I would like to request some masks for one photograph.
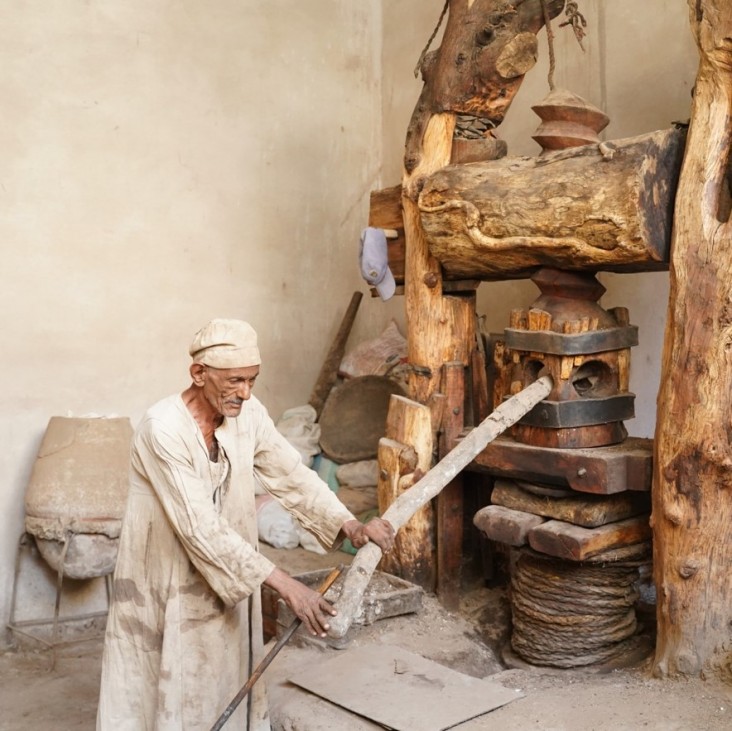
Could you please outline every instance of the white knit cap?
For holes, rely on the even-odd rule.
[[[223,319],[219,318],[211,321],[197,332],[189,349],[194,363],[201,363],[218,369],[243,368],[261,364],[261,359],[257,343],[257,336],[255,330],[246,322],[234,319]]]

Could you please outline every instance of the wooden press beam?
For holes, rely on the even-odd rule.
[[[511,426],[548,395],[552,387],[551,376],[543,376],[519,393],[507,400],[457,444],[454,449],[408,490],[404,492],[391,504],[382,517],[391,523],[397,532],[421,508],[440,493],[489,443]],[[358,612],[364,593],[382,555],[381,549],[371,541],[359,550],[347,573],[341,594],[335,604],[338,614],[330,619],[330,636],[338,638],[344,637]]]

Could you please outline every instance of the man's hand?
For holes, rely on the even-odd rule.
[[[394,547],[395,531],[389,522],[377,517],[371,519],[368,523],[364,524],[357,520],[350,520],[345,522],[342,527],[342,531],[351,542],[354,548],[360,548],[370,541],[375,542],[385,554]]]
[[[329,616],[333,616],[337,613],[330,603],[323,598],[320,593],[312,589],[290,576],[279,568],[275,568],[268,578],[263,583],[277,591],[296,616],[302,621],[308,632],[317,636],[325,637],[330,626],[328,622]]]

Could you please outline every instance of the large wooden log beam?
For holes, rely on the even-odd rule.
[[[421,223],[430,252],[440,263],[446,278],[492,279],[527,276],[541,265],[573,270],[645,271],[667,268],[674,204],[686,134],[684,129],[669,129],[609,143],[593,144],[541,155],[533,158],[513,158],[442,168],[427,179],[418,200]]]
[[[690,18],[700,55],[687,147],[677,195],[670,281],[671,285],[658,404],[653,495],[654,575],[658,598],[657,607],[658,632],[654,671],[656,675],[697,675],[720,669],[729,679],[732,636],[732,438],[729,425],[732,411],[732,238],[730,172],[732,149],[732,4],[727,0],[689,0]]]

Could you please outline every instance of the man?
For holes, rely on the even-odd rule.
[[[333,609],[318,593],[289,576],[258,552],[255,506],[255,479],[328,548],[345,536],[358,548],[373,539],[385,552],[393,546],[394,530],[378,517],[364,525],[357,521],[277,431],[262,404],[251,394],[261,364],[255,331],[244,321],[217,319],[198,331],[190,348],[192,385],[185,391],[159,402],[146,413],[132,440],[129,496],[121,534],[105,643],[97,731],[191,731],[209,729],[253,671],[263,654],[260,586],[264,583],[278,592],[312,634],[325,636]],[[232,729],[269,730],[264,682],[259,682],[229,721]]]

